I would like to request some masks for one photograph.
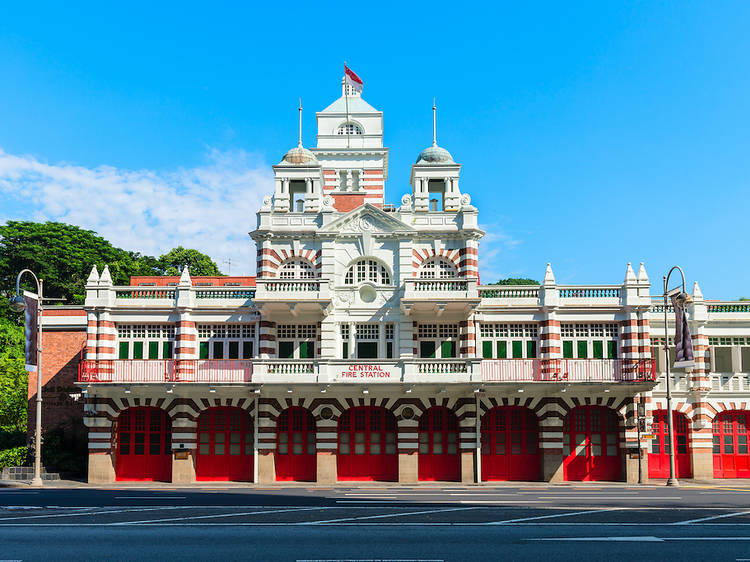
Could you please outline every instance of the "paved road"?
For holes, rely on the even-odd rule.
[[[415,560],[538,559],[544,556],[555,560],[655,558],[669,556],[704,556],[713,559],[750,559],[750,488],[739,486],[666,488],[617,485],[569,486],[416,488],[390,487],[319,489],[292,488],[274,489],[208,487],[204,490],[155,487],[0,489],[0,533],[3,559],[149,560],[155,558],[281,560]]]

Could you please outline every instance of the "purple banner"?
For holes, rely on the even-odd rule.
[[[25,313],[25,367],[28,372],[36,372],[37,368],[37,357],[38,341],[37,343],[39,321],[38,314],[38,295],[24,291],[24,299],[26,304]]]
[[[678,302],[678,295],[672,295],[671,300],[675,313],[675,337],[676,359],[673,368],[691,368],[695,366],[692,339],[686,314],[683,302]]]

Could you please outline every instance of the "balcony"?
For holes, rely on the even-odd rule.
[[[631,359],[500,359],[496,360],[483,360],[481,366],[482,382],[540,382],[603,383],[631,383],[652,382],[656,380],[655,363],[652,359],[635,360]]]
[[[245,383],[252,382],[253,364],[252,360],[224,359],[183,360],[164,359],[162,360],[83,360],[79,366],[77,382],[82,383]]]
[[[180,307],[220,309],[225,308],[234,309],[238,307],[250,306],[256,291],[255,287],[206,287],[198,286],[152,287],[111,286],[94,290],[87,289],[86,307],[103,306],[115,309],[165,308],[170,309],[176,306]]]
[[[286,315],[296,317],[303,313],[311,313],[320,314],[328,305],[331,301],[331,294],[328,279],[273,279],[258,279],[254,302],[263,309],[264,314]]]
[[[406,278],[404,282],[404,295],[401,301],[401,306],[404,313],[411,316],[428,315],[433,318],[442,316],[446,313],[465,316],[480,303],[477,278],[458,278],[434,279]]]

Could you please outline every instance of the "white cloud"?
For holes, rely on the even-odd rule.
[[[503,278],[519,276],[517,272],[507,270],[508,259],[506,255],[511,253],[522,241],[504,233],[495,225],[485,225],[479,224],[480,228],[486,232],[485,236],[480,240],[479,249],[480,278],[483,283],[492,283]]]
[[[258,157],[240,150],[225,152],[210,150],[205,166],[166,172],[147,170],[127,170],[106,166],[91,168],[69,164],[46,164],[31,156],[15,156],[0,150],[0,202],[3,202],[0,220],[49,220],[69,223],[93,230],[118,247],[157,256],[178,245],[197,249],[211,256],[223,271],[228,270],[224,260],[232,258],[232,274],[253,274],[255,270],[255,245],[246,233],[255,228],[257,212],[264,196],[273,193],[272,169]],[[9,216],[12,209],[19,209],[18,216]]]

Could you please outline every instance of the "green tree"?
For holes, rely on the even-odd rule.
[[[0,432],[18,432],[25,431],[27,419],[27,400],[28,376],[24,366],[24,329],[7,319],[0,318]]]
[[[180,275],[185,265],[187,265],[191,275],[200,276],[218,276],[222,275],[216,263],[208,256],[195,249],[187,249],[179,246],[162,255],[158,260],[158,267],[165,275]]]
[[[505,278],[507,279],[502,279],[494,283],[490,283],[490,285],[540,285],[539,281],[533,279],[527,278]]]

